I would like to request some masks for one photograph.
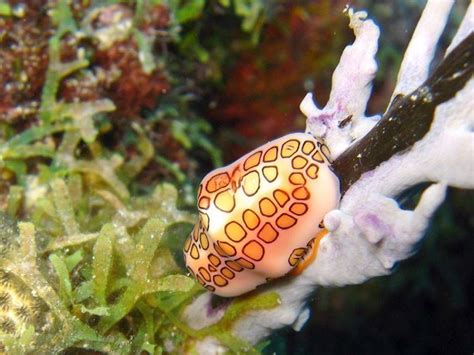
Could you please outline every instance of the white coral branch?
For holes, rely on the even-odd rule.
[[[274,309],[249,313],[236,322],[232,330],[235,335],[253,344],[260,341],[274,330],[289,325],[298,330],[308,318],[307,298],[316,290],[317,286],[340,285],[360,283],[372,277],[389,274],[394,264],[410,256],[414,246],[423,236],[432,215],[444,199],[447,185],[463,188],[474,188],[474,96],[474,81],[472,77],[464,88],[458,92],[454,98],[438,106],[429,132],[408,150],[394,156],[360,178],[345,194],[338,209],[327,214],[324,221],[329,233],[320,243],[317,258],[300,276],[275,281],[257,292],[278,292],[282,304]],[[333,78],[333,89],[328,104],[320,111],[312,101],[312,97],[307,95],[301,105],[302,112],[308,116],[307,130],[324,138],[336,156],[368,130],[377,121],[368,119],[364,114],[376,68],[374,59],[379,32],[376,25],[359,13],[350,13],[352,27],[356,36],[356,41],[345,49]],[[403,62],[396,89],[396,93],[408,93],[426,80],[434,51],[452,5],[452,1],[441,2],[433,0],[428,2]],[[222,315],[222,311],[210,313],[210,294],[204,294],[186,309],[184,317],[190,325],[202,327],[216,322]],[[402,191],[421,182],[434,182],[423,193],[418,205],[413,211],[401,209],[395,199]],[[454,40],[457,45],[473,30],[474,9],[471,4]],[[197,349],[209,354],[218,353],[223,349],[213,340],[209,338],[197,344]],[[338,123],[351,114],[353,123],[341,128]]]
[[[396,96],[401,94],[404,95],[409,94],[422,84],[428,77],[431,63],[440,37],[446,24],[451,9],[455,0],[445,0],[443,1],[429,1],[426,6],[420,19],[404,55],[398,75],[397,82],[391,100]]]
[[[312,100],[312,94],[307,94],[300,106],[303,113],[308,117],[306,130],[314,135],[323,139],[330,146],[333,159],[345,150],[353,140],[367,133],[379,117],[368,118],[364,115],[367,103],[370,97],[372,86],[372,81],[375,76],[377,68],[375,57],[378,47],[379,29],[371,19],[365,20],[367,14],[363,12],[354,12],[349,8],[350,27],[354,32],[356,38],[353,44],[346,47],[342,53],[340,61],[333,74],[331,95],[326,105],[322,110],[317,109]],[[341,121],[350,118],[352,123],[345,127],[339,127]]]
[[[469,5],[465,15],[459,27],[457,32],[447,50],[446,55],[450,53],[457,45],[473,31],[474,27],[474,3],[472,0]]]

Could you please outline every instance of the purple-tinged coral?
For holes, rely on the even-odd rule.
[[[319,110],[313,102],[312,94],[307,94],[300,105],[300,109],[308,117],[306,131],[310,132],[316,136],[322,138],[330,147],[333,160],[348,147],[352,141],[364,135],[376,122],[379,117],[364,117],[366,105],[371,93],[372,83],[376,73],[377,65],[374,58],[378,48],[377,43],[380,32],[378,28],[372,20],[365,20],[367,15],[364,11],[353,14],[349,8],[350,21],[349,26],[354,32],[356,38],[353,44],[346,47],[342,54],[339,64],[333,73],[331,94],[329,100],[324,108]],[[350,120],[351,124],[347,125],[342,124],[346,120]]]

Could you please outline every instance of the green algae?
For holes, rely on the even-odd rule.
[[[55,28],[48,42],[49,61],[36,122],[19,131],[2,122],[0,141],[0,172],[6,175],[8,189],[0,209],[0,271],[18,279],[22,286],[19,293],[37,303],[38,317],[18,326],[15,332],[0,327],[0,350],[12,353],[57,353],[76,348],[123,354],[145,352],[156,354],[167,352],[165,344],[175,350],[186,349],[191,351],[195,342],[209,336],[215,337],[232,352],[257,353],[254,348],[232,335],[232,325],[249,311],[277,307],[278,296],[270,294],[235,300],[218,323],[198,331],[183,323],[180,316],[185,307],[204,290],[186,272],[183,266],[181,248],[196,219],[195,213],[177,207],[194,202],[193,183],[188,174],[156,150],[147,125],[131,124],[127,142],[120,145],[121,150],[115,151],[106,145],[100,136],[113,126],[106,114],[118,110],[113,100],[103,98],[91,101],[66,102],[58,98],[63,80],[75,74],[89,70],[91,57],[79,50],[75,59],[64,62],[61,58],[61,46],[66,37],[77,42],[90,35],[76,19],[68,2],[61,0],[52,5],[50,15]],[[170,135],[189,152],[201,151],[208,155],[213,166],[222,165],[221,153],[210,140],[211,125],[191,111],[190,99],[172,91],[149,117],[150,122],[169,122]],[[156,58],[148,35],[138,29],[149,2],[137,1],[130,35],[135,39],[144,72],[149,73],[156,69],[161,59]],[[201,19],[206,2],[197,0],[170,4],[175,26]],[[138,179],[152,162],[156,162],[171,173],[173,184],[157,181],[151,186],[144,186]],[[245,32],[256,28],[256,19],[262,11],[261,7],[244,10],[235,2],[236,15],[246,18]],[[6,5],[1,2],[0,15],[8,16]],[[126,145],[133,147],[133,154],[127,154]],[[1,279],[9,287],[11,279]],[[104,4],[98,2],[93,5],[98,8]]]
[[[0,16],[11,16],[13,14],[12,11],[11,7],[8,3],[2,2],[0,2]]]
[[[89,187],[84,181],[98,175],[96,169],[84,167],[79,174],[71,170],[69,176],[61,178],[50,172],[54,178],[36,186],[26,186],[31,190],[28,195],[23,187],[11,185],[7,210],[10,215],[18,215],[23,201],[31,206],[25,217],[33,222],[20,223],[20,232],[16,233],[13,223],[7,228],[3,224],[1,230],[10,231],[9,235],[2,237],[2,245],[8,246],[0,268],[15,274],[31,287],[27,292],[35,294],[49,306],[44,314],[49,314],[51,325],[45,332],[33,331],[31,327],[14,336],[3,334],[1,340],[6,350],[23,352],[45,350],[55,352],[72,347],[128,353],[131,348],[152,351],[163,348],[154,340],[157,336],[164,342],[171,326],[175,337],[182,330],[178,345],[183,347],[186,342],[213,335],[230,349],[249,352],[251,347],[232,336],[230,330],[233,321],[249,310],[273,307],[275,302],[249,301],[231,306],[222,321],[212,327],[196,332],[185,327],[176,316],[193,297],[203,291],[194,280],[183,274],[172,253],[180,252],[183,239],[189,231],[193,216],[176,208],[178,193],[172,185],[158,185],[151,195],[139,198],[123,196],[109,185],[95,178]],[[121,334],[120,321],[132,313],[136,333],[129,341]],[[87,326],[95,318],[100,318],[95,327]],[[100,209],[99,216],[94,216],[91,208]],[[110,220],[95,232],[103,220]],[[51,266],[45,270],[38,264]],[[37,231],[42,235],[38,244]],[[151,302],[146,298],[151,296],[155,297]],[[15,240],[24,241],[17,246]]]
[[[54,352],[73,346],[99,350],[119,348],[121,353],[127,353],[131,346],[148,349],[159,346],[152,341],[156,332],[166,332],[170,326],[176,328],[174,333],[182,331],[180,343],[194,339],[202,339],[208,336],[214,336],[233,351],[238,352],[255,353],[252,347],[232,335],[231,328],[235,321],[250,311],[275,307],[278,303],[278,296],[270,294],[237,300],[230,306],[225,315],[217,324],[197,331],[182,323],[176,315],[197,294],[203,292],[190,277],[175,272],[180,270],[166,252],[167,247],[157,254],[165,234],[166,221],[170,222],[171,210],[163,211],[161,218],[151,217],[133,234],[127,234],[118,222],[105,224],[95,238],[87,238],[80,244],[65,241],[70,237],[75,239],[81,228],[71,215],[72,204],[69,196],[59,205],[55,205],[57,222],[64,226],[61,235],[65,248],[56,247],[46,260],[38,259],[37,251],[36,228],[32,223],[20,223],[18,235],[12,221],[8,222],[9,228],[2,224],[2,229],[11,234],[9,240],[19,240],[19,245],[10,247],[0,266],[4,270],[15,274],[32,288],[26,291],[36,295],[48,305],[47,314],[51,313],[51,331],[54,327],[54,334],[46,334],[36,331],[32,350],[47,349]],[[117,331],[119,321],[135,309],[140,312],[142,319],[136,319],[138,332],[129,344]],[[66,185],[63,180],[56,179],[51,184],[48,198],[54,200]],[[33,343],[26,330],[16,337],[16,346],[25,349]],[[161,197],[165,195],[175,197],[172,186],[159,186],[159,191],[154,195]],[[44,273],[38,265],[39,261],[51,264],[51,271]],[[100,318],[97,326],[91,327],[87,325],[95,316]],[[137,220],[124,218],[124,223],[133,226]],[[65,208],[67,213],[60,218],[58,208]],[[4,341],[6,349],[18,349],[9,345],[9,341]],[[168,209],[170,205],[162,204],[161,208]],[[155,324],[159,319],[162,329]],[[164,257],[164,265],[158,261]],[[166,244],[172,243],[169,236]],[[158,265],[160,270],[154,270]],[[58,333],[57,328],[63,329]]]

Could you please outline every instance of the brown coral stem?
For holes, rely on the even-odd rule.
[[[400,95],[395,98],[381,119],[369,133],[357,142],[353,144],[334,161],[333,169],[340,178],[341,192],[343,195],[363,174],[372,170],[394,155],[408,149],[419,140],[423,138],[430,128],[436,107],[440,104],[454,97],[472,77],[474,70],[474,33],[471,33],[442,61],[427,80],[418,88],[410,94],[404,96]]]

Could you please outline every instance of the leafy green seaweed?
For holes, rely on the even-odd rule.
[[[35,304],[35,318],[19,324],[13,334],[0,329],[0,345],[9,353],[58,353],[75,348],[122,354],[145,352],[158,354],[166,352],[165,344],[172,344],[177,349],[191,349],[197,340],[213,335],[232,352],[258,353],[256,349],[232,335],[232,325],[249,311],[275,307],[278,303],[277,295],[269,294],[233,301],[220,322],[198,331],[183,322],[180,316],[186,306],[204,289],[185,273],[180,249],[196,218],[196,214],[180,207],[193,204],[197,178],[156,149],[151,133],[154,124],[163,124],[171,138],[189,154],[206,155],[213,166],[222,166],[222,156],[211,139],[212,127],[194,109],[191,103],[194,99],[179,92],[188,78],[170,78],[174,88],[158,102],[157,109],[125,127],[121,141],[111,144],[104,136],[118,126],[108,114],[117,110],[118,105],[109,98],[69,102],[59,99],[63,80],[91,69],[93,56],[86,51],[77,50],[76,57],[68,61],[61,58],[61,47],[67,39],[77,44],[91,39],[69,1],[60,0],[51,4],[49,15],[54,28],[48,42],[48,62],[38,113],[34,120],[20,129],[6,122],[0,123],[0,172],[6,179],[0,202],[0,272],[19,280],[19,293]],[[168,36],[181,49],[190,49],[177,64],[195,65],[193,51],[203,63],[210,59],[210,52],[195,35],[210,3],[203,0],[166,1],[171,20]],[[138,1],[128,7],[134,14],[130,35],[138,49],[140,62],[144,73],[150,74],[164,63],[173,71],[175,57],[157,57],[150,35],[140,29],[150,7],[165,1]],[[265,10],[264,1],[252,3],[237,0],[231,3],[220,1],[221,5],[242,20],[242,30],[253,35],[258,32]],[[142,179],[150,165],[155,163],[171,174],[167,182],[142,183]],[[121,4],[117,1],[92,1],[92,9]],[[0,16],[15,16],[10,6],[1,2]],[[12,287],[10,277],[1,281]]]
[[[2,1],[1,3],[0,1],[0,16],[11,16],[12,14],[12,10],[9,4]]]

